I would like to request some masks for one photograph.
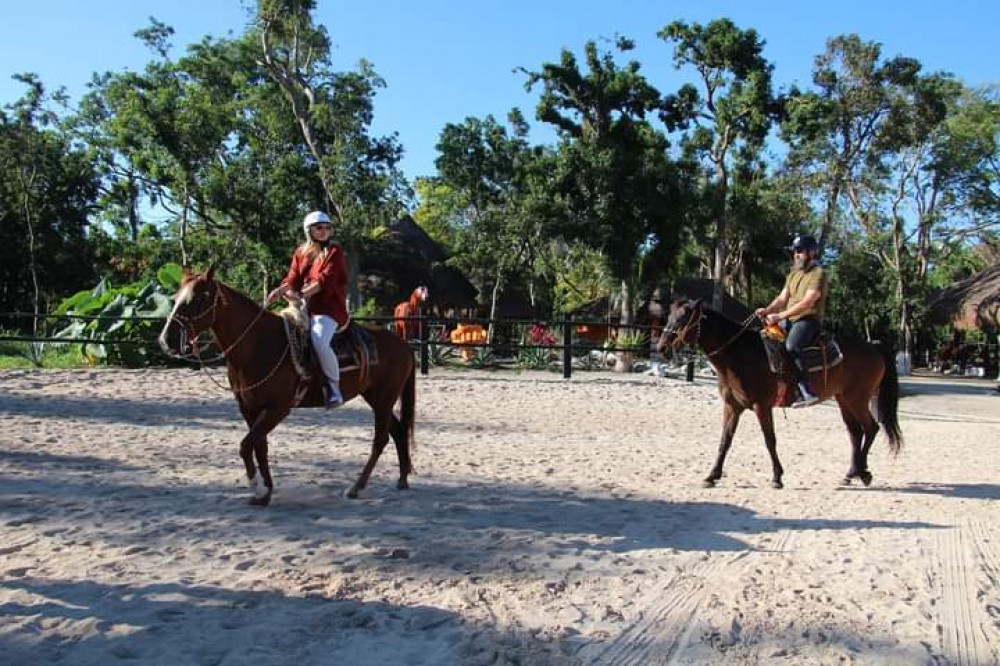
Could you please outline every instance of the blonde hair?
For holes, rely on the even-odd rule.
[[[323,250],[323,247],[317,242],[311,239],[301,243],[295,251],[304,255],[311,260],[316,258]]]

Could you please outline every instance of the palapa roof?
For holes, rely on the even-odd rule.
[[[672,293],[669,299],[665,301],[661,298],[659,288],[653,295],[650,305],[650,313],[654,316],[658,316],[665,320],[669,313],[670,302],[674,299],[680,298],[691,299],[701,299],[714,310],[732,321],[737,323],[745,321],[752,311],[743,303],[729,294],[713,280],[706,278],[692,278],[680,278],[674,286]]]
[[[430,304],[443,309],[475,307],[477,290],[460,271],[446,264],[448,254],[409,216],[405,216],[388,228],[386,233],[377,240],[366,242],[361,252],[359,286],[365,298],[375,298],[376,302],[388,308],[408,299],[414,289],[420,285],[428,286]]]
[[[959,281],[932,296],[929,305],[933,319],[939,322],[950,322],[959,329],[984,328],[1000,328],[1000,270],[1000,262],[970,277]]]

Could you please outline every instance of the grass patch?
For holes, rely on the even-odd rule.
[[[37,343],[10,341],[0,341],[0,370],[45,368],[50,369],[64,369],[88,367],[87,359],[81,353],[81,344]]]

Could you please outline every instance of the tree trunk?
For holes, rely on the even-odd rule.
[[[727,202],[728,176],[725,164],[721,162],[716,162],[716,195],[718,199],[718,212],[715,231],[716,235],[713,268],[713,280],[722,287],[726,286],[726,276],[727,240],[726,236],[728,224],[728,207]]]
[[[496,315],[499,296],[501,292],[502,276],[502,269],[498,266],[491,292],[491,303],[489,315],[489,319],[487,337],[487,342],[492,343],[494,336],[494,322]]]
[[[632,324],[634,317],[632,302],[632,286],[629,280],[623,278],[621,285],[620,325],[614,346],[620,346],[623,335],[628,335],[632,330],[628,325]],[[620,351],[615,354],[616,360],[614,368],[615,372],[627,373],[632,371],[634,359],[633,352]]]
[[[34,224],[32,220],[31,203],[31,193],[37,173],[36,168],[31,166],[31,175],[27,178],[22,170],[18,170],[22,192],[22,201],[25,223],[27,229],[29,245],[28,264],[33,286],[32,304],[33,308],[32,333],[37,335],[40,309],[41,292],[36,260],[36,241]]]
[[[179,226],[179,243],[181,255],[182,266],[189,266],[186,245],[186,240],[188,224],[188,213],[190,205],[190,200],[185,192],[183,199],[182,211]]]

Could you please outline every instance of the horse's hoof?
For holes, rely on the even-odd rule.
[[[269,505],[271,498],[271,492],[261,497],[254,496],[249,500],[249,504],[253,506],[257,506],[266,507]]]
[[[867,471],[858,473],[858,475],[865,487],[867,487],[871,484],[873,477],[871,473]]]
[[[778,480],[773,480],[771,483],[771,488],[774,489],[783,489],[783,485],[782,481]]]
[[[345,495],[348,499],[359,499],[359,492],[357,488],[352,488],[346,492]]]
[[[853,483],[851,477],[847,477],[845,476],[842,480],[840,484],[840,485],[845,486],[849,486]]]
[[[410,488],[409,487],[408,481],[404,480],[405,479],[400,479],[397,483],[397,489],[401,490],[405,490]]]
[[[702,486],[704,488],[713,488],[716,486],[716,482],[714,479],[708,478],[704,480],[703,479]]]

